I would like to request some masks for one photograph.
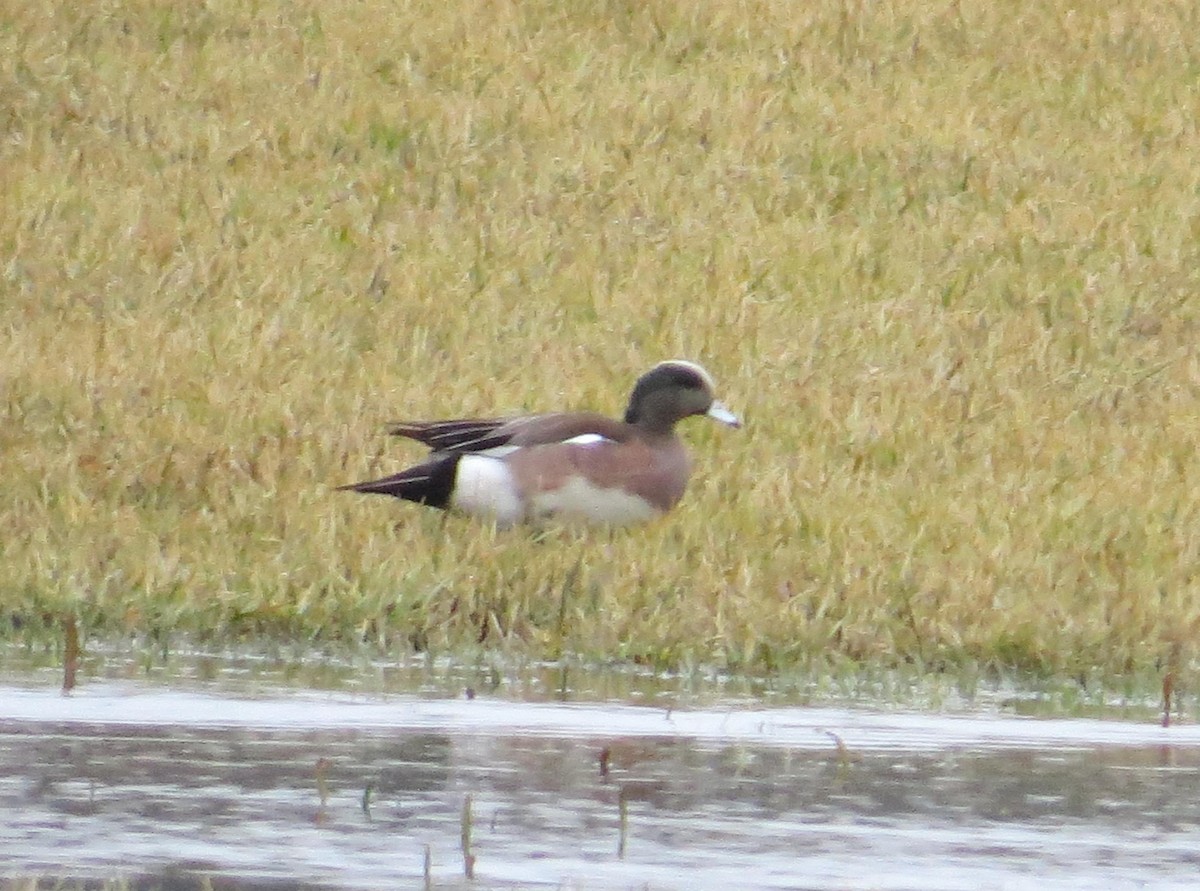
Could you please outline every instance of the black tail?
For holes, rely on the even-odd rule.
[[[461,454],[449,454],[410,468],[399,473],[382,479],[338,487],[339,490],[363,493],[388,495],[442,509],[449,506]]]

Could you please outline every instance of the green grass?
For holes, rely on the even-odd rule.
[[[1198,624],[1200,384],[1200,144],[1192,101],[1200,60],[1200,11],[1190,3],[752,3],[248,3],[141,2],[11,7],[0,20],[0,607],[3,637],[39,640],[72,613],[90,636],[360,642],[394,652],[493,648],[517,655],[762,671],[853,664],[1117,677],[1191,663]],[[747,426],[739,433],[689,424],[698,470],[683,504],[667,518],[639,531],[526,533],[331,491],[332,486],[401,467],[420,453],[381,435],[384,420],[579,406],[618,413],[637,374],[675,355],[704,362]]]

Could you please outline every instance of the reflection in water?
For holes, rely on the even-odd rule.
[[[1125,744],[1087,740],[1085,731],[1121,733],[1121,725],[1078,722],[1075,738],[1057,743],[1053,724],[994,718],[986,727],[987,743],[962,719],[890,715],[872,725],[868,714],[831,710],[757,711],[751,729],[736,729],[745,712],[678,713],[668,721],[658,709],[539,707],[482,700],[437,703],[422,711],[403,698],[377,703],[275,699],[236,703],[179,694],[165,701],[119,691],[73,700],[0,689],[0,889],[4,876],[126,877],[133,886],[192,888],[206,875],[221,887],[421,887],[428,846],[434,886],[462,887],[461,812],[467,794],[473,801],[477,887],[663,888],[1078,888],[1190,887],[1200,859],[1200,740],[1190,727],[1173,736],[1133,727]],[[629,815],[624,857],[618,856],[620,800]],[[323,806],[315,770],[319,759],[328,759]],[[825,728],[836,728],[847,749],[840,753]]]

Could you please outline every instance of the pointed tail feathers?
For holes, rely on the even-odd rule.
[[[443,509],[449,505],[461,454],[450,454],[443,457],[412,467],[394,475],[379,479],[338,487],[342,491],[353,491],[358,493],[387,495]]]

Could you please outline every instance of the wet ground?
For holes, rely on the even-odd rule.
[[[1052,889],[1195,888],[1200,878],[1200,727],[1086,719],[1023,718],[997,712],[953,715],[860,708],[761,707],[745,701],[688,708],[602,703],[519,702],[500,698],[274,690],[255,695],[123,679],[86,683],[70,697],[39,681],[0,685],[0,887],[30,887],[28,877],[119,880],[129,887],[206,887],[704,889]],[[466,856],[473,860],[474,881],[464,878]]]

